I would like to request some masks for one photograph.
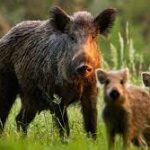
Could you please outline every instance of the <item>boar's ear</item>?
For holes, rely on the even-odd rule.
[[[70,21],[70,17],[69,16],[65,11],[58,7],[53,7],[50,11],[52,19],[51,21],[53,26],[57,29],[63,32],[64,32],[66,26],[68,25]]]
[[[106,72],[101,69],[98,69],[94,72],[96,73],[96,77],[97,81],[101,84],[105,84],[105,83],[107,76],[107,72]]]
[[[143,82],[146,87],[150,87],[150,72],[142,72],[142,78]]]
[[[123,76],[123,80],[125,84],[126,83],[129,77],[129,70],[130,69],[126,68],[121,70],[121,75]]]
[[[109,31],[112,27],[115,20],[116,15],[116,11],[117,12],[115,8],[110,8],[106,9],[102,12],[94,19],[94,23],[99,31],[99,33],[103,35],[107,35],[108,32],[109,34]]]

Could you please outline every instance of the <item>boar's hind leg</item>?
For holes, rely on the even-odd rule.
[[[60,136],[62,139],[64,136],[65,131],[68,137],[70,133],[70,132],[68,120],[67,109],[64,105],[65,104],[60,103],[62,104],[54,104],[54,110],[55,116],[54,114],[53,118],[59,130]]]
[[[18,86],[16,78],[12,74],[8,72],[6,73],[2,70],[0,70],[0,131],[2,132],[7,118],[10,110],[16,98],[16,96],[18,92]]]
[[[87,131],[88,136],[92,136],[93,139],[96,139],[97,125],[97,110],[96,106],[97,102],[97,91],[96,86],[94,87],[89,87],[84,90],[83,93],[81,100],[82,110],[84,122],[86,133]]]
[[[28,107],[23,106],[20,111],[16,118],[17,129],[19,132],[22,128],[23,133],[27,134],[27,130],[29,125],[31,121],[35,118],[36,112],[35,110],[31,109]]]

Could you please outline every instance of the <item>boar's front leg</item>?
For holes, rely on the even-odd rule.
[[[35,117],[37,111],[34,110],[29,108],[30,107],[27,107],[23,106],[20,111],[16,118],[17,127],[17,131],[20,131],[22,129],[23,132],[26,136],[27,132],[27,129],[30,123]]]
[[[53,118],[59,130],[60,136],[62,138],[64,138],[65,134],[65,131],[68,137],[70,133],[70,132],[68,120],[67,110],[66,105],[65,107],[63,103],[59,103],[61,104],[54,104],[54,112],[55,116],[54,114]]]
[[[93,139],[96,139],[97,125],[97,107],[96,109],[97,101],[97,90],[96,86],[92,86],[94,85],[90,86],[87,86],[86,89],[83,90],[83,93],[81,99],[82,110],[84,122],[85,129],[88,135],[88,136],[92,136]]]

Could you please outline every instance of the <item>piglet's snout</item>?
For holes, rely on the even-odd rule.
[[[119,98],[120,96],[120,94],[118,90],[116,89],[112,89],[109,94],[109,97],[113,100],[115,100]]]

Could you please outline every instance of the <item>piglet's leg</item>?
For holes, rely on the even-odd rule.
[[[106,131],[108,132],[106,133],[107,135],[108,149],[109,150],[114,150],[115,140],[115,133],[107,128]]]
[[[128,150],[128,149],[130,146],[132,140],[134,136],[134,130],[126,129],[123,134],[122,139],[123,137],[123,150]]]

